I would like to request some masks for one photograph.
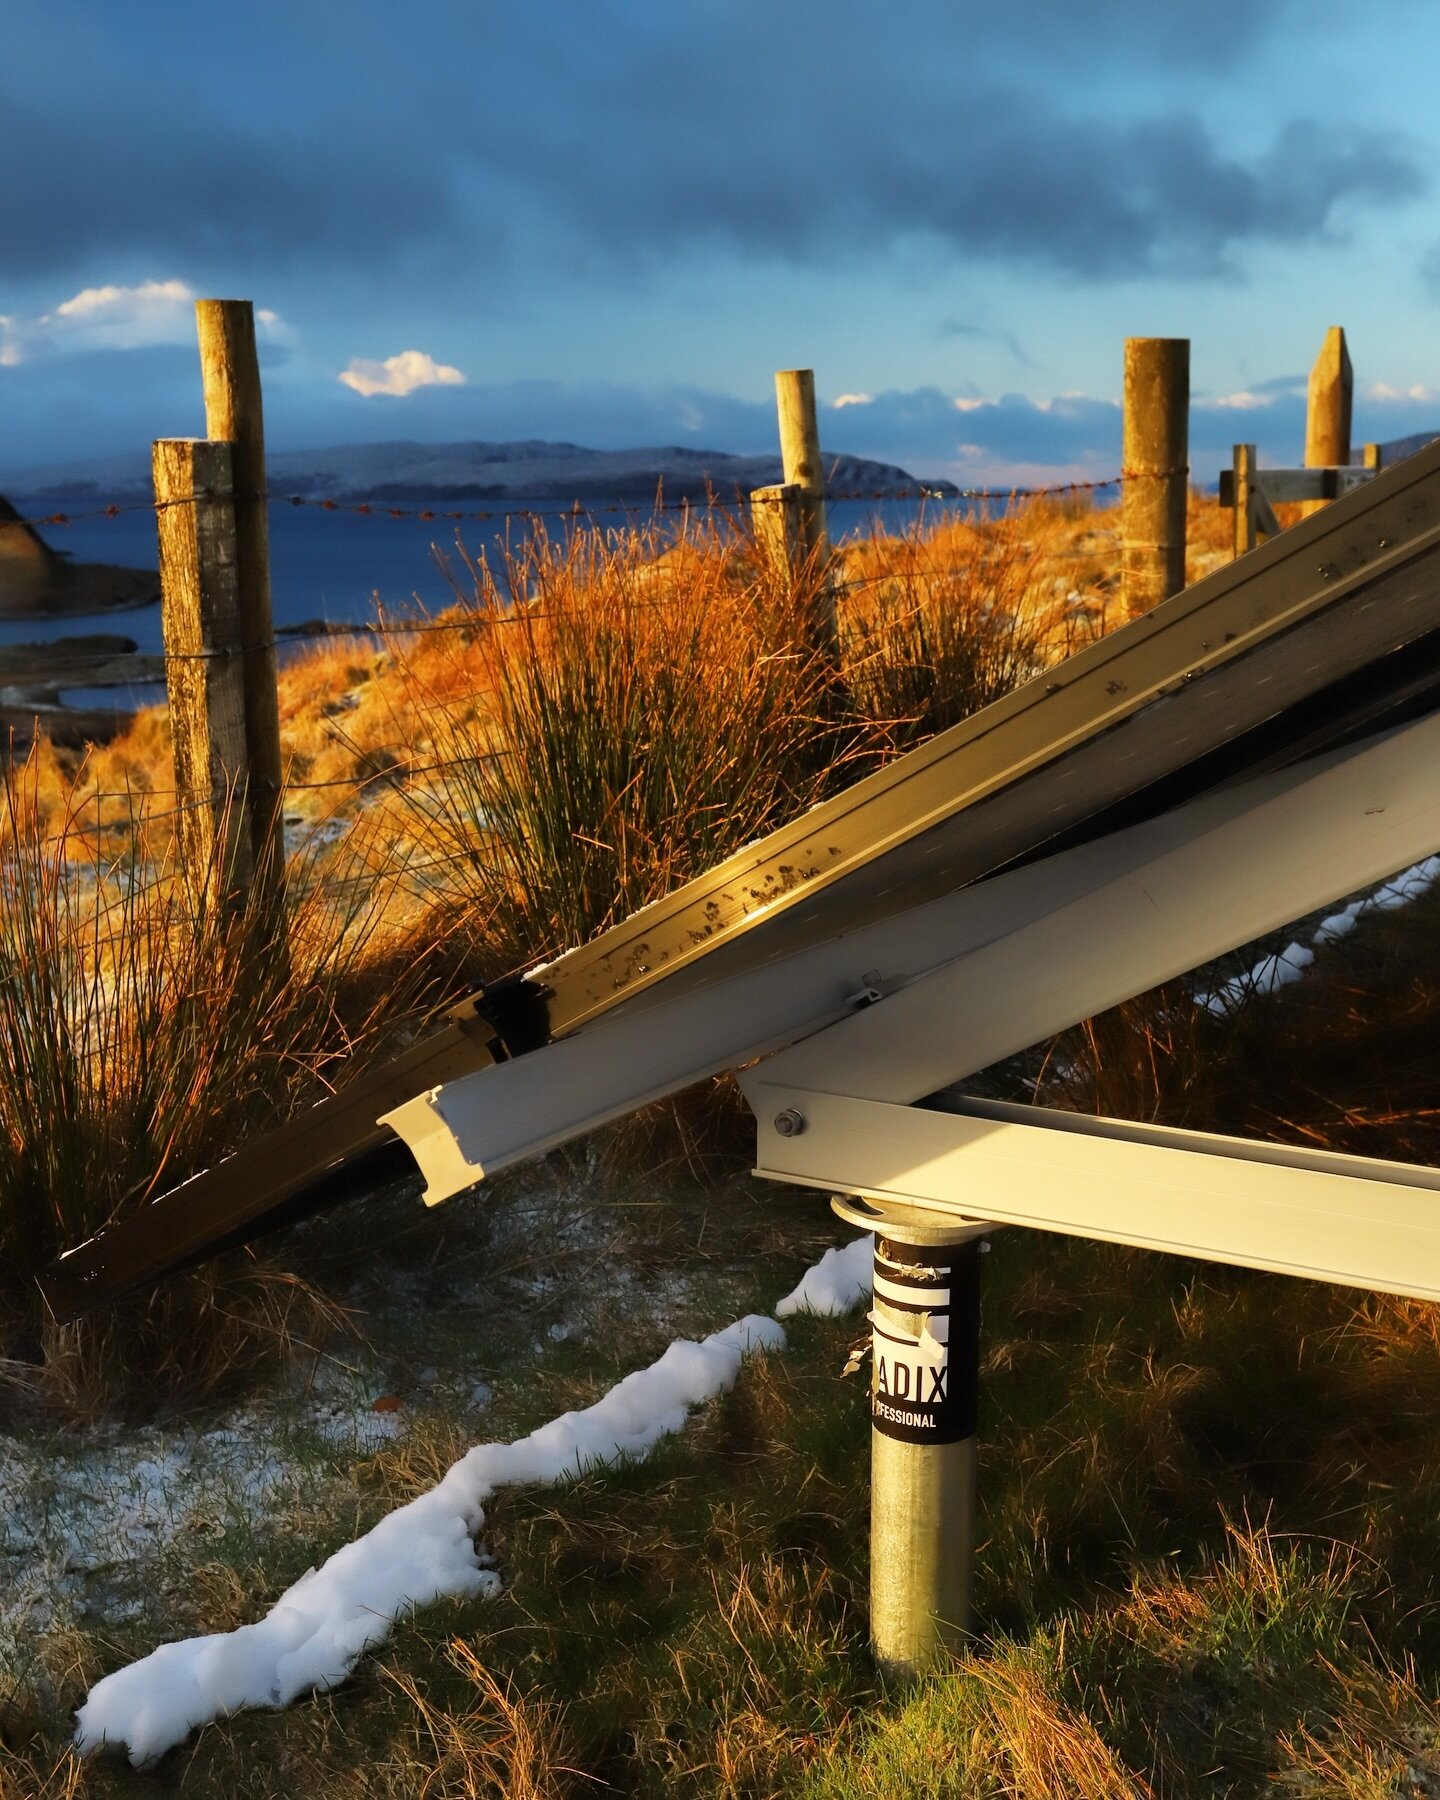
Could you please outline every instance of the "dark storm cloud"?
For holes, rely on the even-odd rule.
[[[602,13],[577,1],[483,10],[466,0],[424,0],[412,15],[350,0],[257,0],[240,46],[201,8],[178,33],[160,0],[134,0],[132,27],[81,55],[95,0],[19,0],[0,84],[0,155],[12,173],[0,221],[0,250],[9,279],[128,279],[155,266],[369,265],[416,295],[426,291],[413,263],[482,285],[512,271],[511,233],[573,276],[649,267],[690,246],[839,269],[910,242],[1097,279],[1235,274],[1249,246],[1314,242],[1341,231],[1348,204],[1384,205],[1420,191],[1420,165],[1399,138],[1301,118],[1219,138],[1202,117],[1214,72],[1275,55],[1290,22],[1309,17],[1299,0],[1250,0],[1243,32],[1222,29],[1200,0],[1010,0],[982,11],[926,0],[886,17],[867,0],[739,0],[707,11],[617,0]]]
[[[0,369],[0,398],[6,422],[4,467],[14,469],[83,456],[135,451],[144,464],[154,438],[204,435],[205,421],[197,353],[193,347],[155,346],[131,350],[121,355],[105,350],[84,351]]]
[[[581,30],[549,38],[538,95],[500,92],[462,127],[482,166],[535,194],[547,213],[568,215],[572,229],[619,262],[699,243],[794,263],[882,257],[907,238],[934,243],[951,252],[1042,265],[1087,278],[1234,276],[1247,247],[1323,241],[1341,232],[1347,205],[1382,206],[1420,193],[1425,179],[1415,152],[1398,135],[1264,112],[1253,130],[1218,135],[1204,120],[1205,84],[1188,81],[1199,53],[1180,63],[1179,48],[1219,39],[1210,11],[1115,0],[1082,8],[1033,0],[962,20],[954,8],[920,4],[882,26],[873,8],[798,0],[785,8],[740,0],[717,16],[656,16],[619,51]],[[1247,14],[1246,50],[1261,54],[1261,34],[1295,9],[1275,0]]]
[[[1264,51],[1263,40],[1290,19],[1300,17],[1305,0],[1246,0],[1243,30],[1217,29],[1217,13],[1211,0],[1094,0],[1083,6],[1072,0],[1011,0],[994,8],[987,23],[992,40],[1013,44],[1028,61],[1093,60],[1097,52],[1117,62],[1146,62],[1212,69],[1226,68]]]
[[[1440,303],[1440,241],[1436,241],[1426,252],[1421,259],[1420,272],[1422,283],[1428,296],[1432,301]]]
[[[536,143],[525,162],[577,226],[622,253],[706,241],[760,256],[795,262],[875,257],[907,238],[929,239],[955,253],[1037,264],[1094,280],[1161,274],[1233,278],[1247,246],[1325,241],[1340,235],[1346,204],[1383,205],[1411,198],[1425,186],[1420,167],[1406,146],[1384,134],[1356,130],[1334,135],[1303,119],[1284,125],[1260,154],[1244,160],[1221,148],[1199,117],[1181,115],[1131,122],[1073,114],[1027,92],[999,89],[969,96],[951,108],[910,111],[901,132],[890,118],[855,116],[826,140],[824,159],[801,165],[783,154],[794,119],[751,119],[746,166],[765,170],[763,179],[738,179],[734,141],[697,134],[674,119],[663,155],[639,154],[636,141],[607,135],[586,159]]]
[[[311,258],[343,263],[373,261],[379,240],[392,249],[434,235],[454,223],[447,176],[420,168],[416,150],[378,135],[302,136],[291,126],[255,133],[185,112],[179,125],[149,94],[123,88],[85,94],[62,106],[25,87],[15,74],[0,78],[0,163],[7,171],[0,250],[6,281],[51,276],[61,280],[126,261],[253,262],[269,267]]]

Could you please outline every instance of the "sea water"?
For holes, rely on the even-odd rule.
[[[373,626],[381,613],[391,625],[471,599],[474,585],[464,562],[485,556],[497,576],[503,572],[505,547],[519,548],[535,525],[525,517],[527,502],[412,501],[396,502],[406,516],[394,519],[382,503],[370,516],[272,501],[269,515],[272,609],[282,659],[300,653],[305,639],[284,637],[284,630],[311,624]],[[125,511],[112,518],[82,516],[88,503],[49,498],[19,507],[29,517],[74,510],[73,525],[39,527],[47,542],[77,561],[155,568],[157,560],[155,518],[148,507]],[[163,649],[159,603],[138,609],[42,620],[0,620],[0,647],[98,633],[122,635],[149,653]],[[835,541],[880,530],[896,532],[954,513],[956,503],[943,501],[873,500],[833,502],[827,512]],[[595,499],[582,517],[602,532],[654,527],[672,537],[684,529],[685,512]],[[528,503],[553,538],[575,527],[566,510],[551,499]],[[152,689],[85,694],[83,700],[113,706],[158,698]],[[421,519],[412,515],[428,506],[436,513],[490,511],[491,518]]]

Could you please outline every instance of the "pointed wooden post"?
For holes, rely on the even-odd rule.
[[[1122,601],[1127,616],[1134,619],[1185,586],[1186,515],[1188,484],[1189,339],[1129,338],[1125,343],[1123,388]]]
[[[283,790],[269,568],[263,412],[252,304],[248,301],[206,299],[195,302],[208,438],[232,443],[236,534],[236,580],[245,716],[247,813],[257,898],[266,908],[283,904]]]
[[[1330,326],[1321,350],[1313,366],[1308,382],[1305,463],[1306,467],[1336,467],[1350,463],[1353,392],[1353,372],[1342,326]],[[1318,500],[1303,502],[1303,517],[1320,510],[1327,502]]]

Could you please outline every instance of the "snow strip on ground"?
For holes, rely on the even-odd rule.
[[[803,1311],[824,1315],[838,1315],[850,1310],[871,1294],[874,1240],[868,1233],[847,1245],[829,1249],[817,1264],[808,1269],[793,1291],[775,1305],[776,1318],[784,1318]]]
[[[1390,911],[1408,904],[1429,889],[1440,877],[1440,853],[1410,867],[1367,895],[1324,919],[1314,932],[1309,945],[1293,942],[1281,951],[1261,959],[1250,970],[1227,981],[1210,993],[1196,996],[1199,1004],[1218,1017],[1231,1013],[1253,995],[1266,995],[1300,978],[1315,959],[1315,949],[1349,934],[1363,916],[1374,911]]]
[[[75,1742],[83,1753],[122,1743],[137,1766],[154,1760],[204,1723],[248,1707],[284,1706],[309,1690],[331,1688],[344,1680],[362,1653],[387,1638],[397,1616],[445,1597],[490,1596],[501,1586],[497,1574],[482,1566],[473,1540],[484,1521],[484,1502],[502,1485],[561,1483],[591,1466],[645,1454],[661,1437],[680,1430],[690,1409],[732,1387],[745,1353],[784,1347],[784,1329],[771,1317],[749,1315],[700,1342],[678,1340],[653,1364],[628,1376],[585,1411],[567,1412],[516,1443],[478,1445],[452,1467],[439,1483],[291,1585],[262,1620],[233,1631],[170,1643],[97,1682],[77,1715]],[[843,1311],[868,1293],[872,1240],[867,1237],[827,1255],[777,1307],[777,1313]]]

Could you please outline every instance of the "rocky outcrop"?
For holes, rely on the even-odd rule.
[[[0,495],[0,618],[34,618],[88,614],[148,604],[159,599],[159,575],[153,571],[94,563],[76,563],[47,544],[4,497]]]

